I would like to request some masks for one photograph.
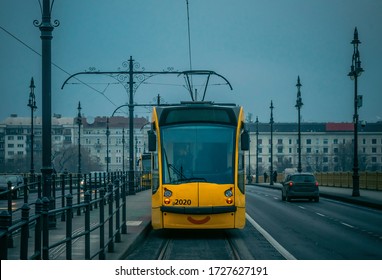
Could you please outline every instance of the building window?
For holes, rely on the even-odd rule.
[[[372,139],[372,144],[377,144],[377,139]]]
[[[280,144],[284,144],[283,143],[282,139],[278,139],[277,144],[282,145]]]
[[[277,149],[277,153],[283,153],[283,147],[278,147]]]
[[[333,144],[338,144],[338,139],[333,139]]]
[[[376,153],[377,152],[377,148],[373,147],[372,149],[372,153]]]
[[[328,153],[328,147],[324,147],[323,149],[323,153]]]
[[[312,141],[310,140],[312,139],[306,139],[306,144],[309,145],[310,145]]]
[[[311,148],[307,148],[306,151],[306,153],[311,153]]]

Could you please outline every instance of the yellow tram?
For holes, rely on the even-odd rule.
[[[152,153],[152,225],[154,229],[171,228],[204,229],[243,228],[245,224],[245,184],[244,151],[249,149],[249,136],[244,127],[244,113],[242,107],[234,105],[220,105],[209,102],[184,102],[177,105],[155,107],[152,116],[152,128],[149,132],[149,149]]]

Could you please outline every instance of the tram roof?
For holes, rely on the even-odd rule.
[[[216,123],[232,125],[237,125],[241,107],[235,104],[227,103],[199,102],[182,102],[179,104],[175,104],[164,106],[158,106],[156,109],[160,126],[182,123]]]

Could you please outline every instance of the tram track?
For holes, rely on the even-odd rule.
[[[239,260],[243,259],[240,252],[243,250],[237,242],[235,242],[234,238],[229,231],[224,230],[200,231],[195,232],[185,231],[179,231],[168,231],[164,234],[162,233],[159,239],[155,242],[152,240],[156,238],[155,236],[149,237],[147,241],[142,246],[152,246],[156,244],[154,259],[158,260],[195,259],[210,259]],[[137,258],[148,258],[149,256],[138,255]],[[142,251],[147,251],[144,247]]]

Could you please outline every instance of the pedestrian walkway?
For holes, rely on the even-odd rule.
[[[127,234],[121,234],[121,242],[114,244],[114,252],[106,252],[106,259],[111,260],[117,260],[126,258],[127,254],[139,245],[151,228],[151,190],[146,190],[127,197]],[[365,190],[361,189],[359,197],[352,197],[352,189],[347,188],[329,187],[320,186],[320,196],[328,198],[343,201],[382,210],[382,192],[378,191]],[[77,260],[84,260],[85,244],[84,238],[80,238],[73,242],[73,248],[72,259]],[[51,230],[50,237],[50,242],[54,243],[65,238],[65,222],[58,221],[56,228]],[[14,242],[14,248],[8,249],[8,259],[19,259],[20,254],[19,241],[15,235]],[[51,251],[49,258],[59,260],[65,260],[66,256],[65,246]],[[98,249],[99,239],[99,231],[95,231],[91,233],[91,247],[93,251]],[[268,183],[263,184],[256,184],[257,186],[277,189],[281,189],[281,184],[276,183],[272,186]],[[73,228],[82,224],[84,216],[75,216],[73,222]],[[91,212],[91,219],[98,220],[98,210],[94,208]],[[31,235],[29,242],[29,249],[31,253],[34,249],[33,238]]]
[[[114,250],[110,253],[106,248],[106,259],[111,260],[125,259],[126,253],[136,247],[140,240],[144,239],[151,227],[151,190],[145,190],[126,197],[126,216],[127,234],[121,234],[121,241],[113,244]],[[80,237],[72,242],[72,260],[85,260],[85,237]],[[66,229],[65,222],[57,221],[55,228],[50,230],[49,243],[51,244],[65,239]],[[8,249],[8,259],[19,259],[20,255],[20,235],[17,233],[13,239],[14,247]],[[65,242],[63,245],[50,250],[49,255],[49,259],[56,260],[66,260],[66,255]],[[90,246],[92,256],[99,248],[100,230],[91,231]],[[77,233],[84,230],[84,215],[78,216],[74,214],[73,221],[73,229],[77,229]],[[99,208],[91,210],[90,221],[96,223],[99,219]],[[30,231],[28,252],[34,252],[34,230]],[[108,230],[106,225],[105,230],[105,234],[107,237]]]

